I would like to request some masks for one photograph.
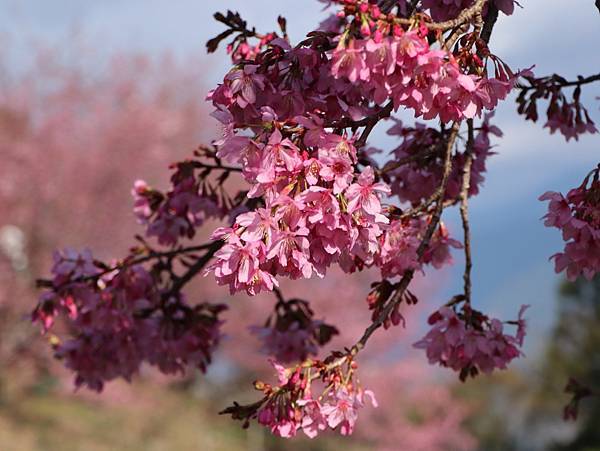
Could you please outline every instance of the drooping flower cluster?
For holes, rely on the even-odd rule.
[[[495,369],[505,369],[512,360],[522,354],[519,348],[522,346],[526,331],[526,323],[522,316],[528,306],[522,306],[519,312],[518,320],[510,323],[517,326],[516,335],[509,335],[503,332],[504,326],[500,320],[487,317],[480,312],[471,308],[466,302],[458,313],[454,307],[443,307],[431,315],[428,321],[432,328],[423,339],[413,345],[417,348],[425,350],[430,363],[448,367],[460,373],[460,377],[463,381],[470,376],[474,377],[480,372],[489,373]]]
[[[383,235],[381,251],[377,256],[377,265],[381,268],[382,276],[386,278],[392,278],[403,275],[406,270],[421,270],[423,264],[431,264],[434,268],[439,269],[445,264],[451,262],[450,247],[461,248],[462,246],[459,242],[449,237],[449,233],[443,222],[434,234],[427,249],[421,258],[417,252],[429,223],[426,219],[421,217],[393,220]]]
[[[293,279],[310,277],[314,274],[322,277],[331,263],[338,263],[347,271],[352,271],[359,265],[371,264],[378,249],[378,239],[389,220],[384,215],[380,199],[382,194],[390,193],[387,186],[375,181],[374,169],[367,167],[358,175],[355,168],[357,161],[356,151],[351,138],[323,132],[314,137],[308,132],[303,140],[316,145],[311,154],[301,150],[292,140],[295,136],[284,137],[282,131],[276,129],[270,134],[266,133],[252,140],[245,137],[245,147],[235,153],[227,145],[221,155],[241,164],[248,181],[254,181],[248,196],[262,196],[266,207],[239,215],[232,228],[218,229],[212,237],[223,239],[226,243],[216,256],[215,262],[208,268],[215,273],[218,284],[228,284],[232,292],[244,290],[252,295],[265,289],[270,290],[277,286],[276,275],[285,275]]]
[[[337,329],[321,320],[312,319],[314,314],[307,302],[297,299],[292,299],[288,301],[280,300],[276,305],[274,314],[269,317],[264,326],[251,326],[250,330],[261,340],[263,352],[271,356],[278,362],[287,363],[294,361],[303,361],[310,355],[317,355],[319,346],[325,345],[334,335],[338,334]]]
[[[556,253],[550,258],[554,259],[556,273],[566,271],[566,276],[572,282],[582,275],[590,281],[600,270],[600,194],[599,167],[593,170],[584,180],[580,186],[569,191],[566,196],[556,192],[547,192],[538,199],[543,201],[549,200],[548,212],[544,217],[546,226],[560,229],[564,240],[566,244],[563,252]]]
[[[368,399],[374,408],[378,406],[372,391],[363,389],[354,374],[358,366],[354,362],[342,360],[335,361],[333,356],[323,362],[317,361],[293,368],[285,368],[274,361],[270,361],[278,373],[278,384],[274,386],[259,381],[255,383],[255,388],[265,394],[264,398],[256,403],[244,406],[235,404],[220,413],[232,414],[232,418],[244,421],[244,426],[247,427],[252,419],[256,419],[258,423],[270,429],[273,434],[285,438],[294,437],[300,429],[310,438],[316,437],[319,433],[328,429],[334,430],[339,429],[340,435],[351,435],[358,417],[358,411],[366,405]],[[318,384],[324,387],[320,396],[314,397]]]
[[[577,141],[580,135],[587,133],[594,134],[599,133],[587,110],[582,105],[577,102],[570,103],[566,101],[562,103],[551,101],[547,114],[547,121],[543,127],[550,128],[550,133],[553,134],[558,130],[568,141],[573,138]]]
[[[429,198],[439,186],[443,171],[443,154],[446,141],[443,133],[436,129],[417,123],[415,127],[403,127],[399,120],[388,132],[389,135],[402,137],[402,144],[392,151],[395,158],[388,167],[395,166],[397,161],[412,160],[394,169],[385,171],[389,178],[392,194],[398,196],[400,200],[416,205]],[[470,151],[473,157],[471,168],[469,191],[469,196],[477,195],[484,179],[487,158],[495,153],[491,151],[490,135],[501,137],[503,132],[498,128],[488,122],[494,114],[487,114],[474,138]],[[452,170],[447,186],[445,196],[447,200],[457,199],[461,188],[465,158],[465,154],[457,152],[452,158]]]
[[[204,177],[198,177],[197,173],[199,162],[186,161],[176,164],[176,169],[171,179],[172,185],[171,189],[166,193],[150,188],[143,180],[136,181],[132,192],[134,199],[134,212],[139,223],[147,226],[147,236],[157,236],[159,244],[169,246],[176,245],[182,237],[193,238],[197,227],[201,226],[208,218],[222,219],[226,211],[226,199],[217,195],[217,190],[208,183]]]
[[[333,54],[332,74],[337,79],[341,79],[360,87],[361,96],[380,105],[391,98],[395,109],[402,107],[414,110],[416,116],[425,119],[439,119],[443,122],[457,121],[479,116],[484,109],[493,110],[499,101],[505,99],[519,77],[513,73],[500,61],[494,58],[495,68],[495,79],[473,73],[464,73],[454,55],[445,51],[430,48],[426,38],[427,32],[420,30],[404,31],[396,28],[393,35],[385,37],[375,37],[371,39],[341,40]],[[483,64],[480,60],[474,59],[479,67]]]
[[[143,361],[155,366],[162,372],[169,374],[184,372],[187,366],[196,367],[204,371],[211,358],[211,353],[220,339],[218,314],[226,307],[218,305],[202,304],[193,306],[187,303],[182,294],[158,290],[155,276],[138,263],[112,271],[94,260],[88,250],[78,253],[71,249],[54,255],[53,278],[51,290],[44,293],[32,315],[33,321],[40,323],[46,333],[53,332],[50,338],[56,357],[64,361],[65,366],[76,374],[75,385],[101,391],[104,383],[119,377],[129,380],[137,373]]]
[[[527,83],[519,86],[520,93],[516,101],[519,105],[518,112],[528,120],[535,122],[539,119],[538,108],[538,101],[548,99],[548,106],[546,112],[547,120],[544,127],[549,128],[552,135],[557,131],[563,135],[567,141],[571,139],[578,140],[580,136],[587,133],[596,134],[598,130],[588,111],[581,101],[582,86],[586,81],[581,76],[577,82],[570,82],[555,74],[547,77],[536,78],[530,75],[524,77]],[[572,98],[568,99],[562,89],[573,85],[577,86],[573,91]]]

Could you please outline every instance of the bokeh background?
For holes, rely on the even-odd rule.
[[[215,413],[233,400],[250,399],[249,381],[269,369],[246,325],[248,317],[258,325],[272,306],[273,298],[230,298],[209,279],[197,281],[191,289],[199,298],[231,303],[227,327],[229,337],[209,373],[167,380],[146,369],[132,385],[113,382],[102,395],[73,391],[70,377],[53,361],[42,337],[28,324],[26,316],[35,301],[34,279],[47,273],[53,248],[90,246],[98,256],[106,258],[124,253],[134,233],[140,232],[133,219],[129,192],[134,180],[140,177],[161,188],[168,184],[167,164],[189,154],[198,143],[211,141],[219,131],[204,100],[207,91],[221,79],[230,61],[223,51],[206,56],[203,43],[222,29],[211,17],[216,10],[234,9],[258,29],[272,30],[278,15],[287,16],[290,35],[295,41],[326,16],[315,0],[101,0],[0,0],[0,341],[0,450],[274,450],[278,449],[487,450],[600,449],[600,408],[593,400],[586,404],[578,423],[563,423],[560,409],[569,399],[561,392],[570,374],[588,382],[600,381],[600,285],[592,283],[565,284],[547,258],[563,246],[558,231],[542,227],[545,205],[536,198],[546,190],[565,191],[576,185],[598,161],[600,141],[596,134],[571,143],[517,116],[514,98],[501,104],[494,120],[505,133],[488,165],[485,187],[471,206],[474,255],[474,299],[481,309],[502,318],[513,318],[521,304],[530,304],[526,357],[502,374],[459,385],[451,375],[428,367],[423,355],[410,351],[427,313],[461,289],[461,255],[456,255],[456,267],[416,281],[421,303],[407,315],[409,327],[381,333],[364,362],[363,384],[381,392],[380,409],[362,413],[356,436],[350,439],[276,441],[255,427],[247,431]],[[538,75],[557,72],[568,78],[599,72],[600,17],[591,0],[524,0],[512,17],[500,16],[490,47],[515,69],[534,66]],[[368,275],[351,278],[338,274],[326,280],[287,284],[286,292],[310,298],[318,314],[330,322],[347,325],[347,332],[336,343],[345,345],[357,336],[368,315],[364,299],[368,289]],[[583,90],[590,111],[598,123],[598,85]],[[386,149],[394,144],[381,124],[372,136],[371,144]],[[444,218],[452,231],[460,228],[456,211]],[[341,316],[339,302],[346,303]]]

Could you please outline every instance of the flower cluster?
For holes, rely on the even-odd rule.
[[[582,275],[590,281],[600,270],[600,195],[599,166],[588,175],[580,186],[569,191],[566,196],[556,192],[546,192],[539,199],[543,201],[549,200],[548,212],[544,217],[546,226],[559,228],[566,244],[563,252],[556,253],[550,258],[554,259],[556,273],[566,271],[567,278],[572,281]]]
[[[278,385],[274,386],[259,381],[255,383],[255,388],[264,393],[263,399],[251,405],[243,406],[235,404],[220,413],[231,414],[233,418],[244,421],[245,428],[252,419],[257,419],[258,423],[270,429],[273,434],[285,438],[294,437],[300,429],[310,438],[316,437],[319,433],[328,429],[334,430],[339,429],[340,435],[351,435],[358,417],[358,411],[365,406],[368,399],[375,408],[377,404],[372,391],[363,389],[355,379],[356,363],[349,361],[347,357],[339,358],[335,362],[332,356],[329,360],[312,362],[293,368],[285,368],[274,361],[270,361],[278,373]],[[318,383],[324,387],[321,395],[316,398],[313,394]]]
[[[234,151],[231,145],[224,145],[223,157],[240,164],[248,181],[254,181],[248,196],[262,196],[266,207],[238,215],[232,228],[218,229],[212,237],[225,240],[225,244],[208,270],[213,271],[219,284],[229,285],[231,292],[243,290],[252,295],[278,285],[275,275],[285,275],[293,279],[310,277],[314,274],[322,277],[331,263],[338,263],[347,271],[352,271],[359,265],[371,264],[378,249],[378,240],[389,221],[385,215],[380,201],[382,194],[390,193],[388,187],[376,181],[373,169],[369,166],[360,173],[356,172],[357,155],[352,138],[329,133],[306,134],[303,142],[317,145],[310,155],[307,150],[302,151],[293,140],[295,136],[285,137],[281,130],[275,128],[272,133],[260,135],[253,140],[245,137],[245,147]]]
[[[317,355],[319,346],[325,345],[333,336],[339,334],[337,329],[321,320],[312,319],[314,314],[310,308],[308,302],[297,299],[292,299],[288,301],[280,300],[276,305],[274,314],[268,318],[264,326],[251,326],[250,330],[262,341],[262,351],[271,356],[278,362],[287,363],[294,361],[303,361],[310,355]]]
[[[573,138],[577,141],[580,135],[587,133],[593,134],[598,133],[597,129],[587,110],[578,102],[557,101],[553,98],[549,105],[547,113],[547,121],[544,127],[549,128],[552,135],[558,130],[565,138],[568,141]]]
[[[269,41],[266,49],[234,67],[208,97],[216,109],[213,114],[224,126],[223,138],[216,142],[217,157],[241,166],[242,173],[251,186],[248,196],[264,203],[261,208],[238,215],[232,227],[218,229],[212,237],[226,242],[207,271],[213,272],[219,284],[229,286],[232,293],[242,291],[252,295],[278,286],[276,276],[285,275],[293,279],[323,276],[330,265],[336,263],[349,272],[374,264],[384,267],[383,272],[393,277],[420,265],[412,242],[428,220],[393,222],[381,204],[382,196],[390,194],[390,188],[381,181],[363,147],[365,143],[361,136],[344,131],[356,119],[374,114],[388,115],[392,108],[406,107],[414,110],[417,116],[449,122],[477,116],[484,109],[493,109],[509,92],[517,78],[505,64],[488,52],[484,42],[470,37],[459,55],[429,47],[427,26],[407,29],[397,25],[372,2],[345,1],[340,15],[345,31],[336,36],[316,32],[293,49],[287,40],[277,37]],[[471,193],[476,194],[490,149],[488,133],[500,133],[486,121],[474,144],[475,160]],[[401,171],[393,177],[400,195],[404,184],[426,191],[441,175],[438,170],[427,183],[415,183]],[[448,257],[447,246],[456,243],[445,239],[437,251],[429,251],[426,257],[437,267]],[[457,195],[463,156],[457,155],[449,195]],[[488,78],[483,62],[472,52],[474,48],[484,52],[495,67],[495,78]],[[416,234],[407,238],[406,251],[398,255],[394,246],[412,232]],[[244,24],[234,15],[223,21],[238,30]],[[448,138],[441,133],[434,138],[441,145]]]
[[[425,119],[439,119],[443,122],[457,121],[481,115],[482,109],[493,110],[499,101],[504,99],[515,85],[519,74],[513,74],[511,70],[497,58],[493,58],[495,70],[495,79],[482,75],[483,63],[479,58],[470,58],[477,68],[473,73],[465,73],[454,54],[430,47],[427,40],[427,30],[420,29],[405,31],[394,27],[394,33],[388,36],[376,35],[370,39],[340,40],[332,56],[331,72],[336,79],[340,79],[360,88],[360,93],[364,98],[379,104],[391,99],[395,109],[402,107],[413,110],[416,116]]]
[[[544,126],[553,134],[557,131],[563,135],[567,141],[571,139],[579,140],[579,136],[587,133],[592,134],[599,133],[585,106],[581,103],[582,85],[587,81],[580,76],[578,82],[570,82],[556,74],[551,76],[538,78],[531,76],[525,76],[524,80],[528,83],[518,87],[521,91],[516,101],[519,105],[518,112],[535,123],[539,118],[537,102],[542,99],[548,99],[548,106],[546,112],[547,121]],[[567,86],[577,86],[573,91],[572,98],[568,99],[563,91]]]
[[[280,437],[291,437],[301,430],[310,438],[329,428],[351,435],[360,409],[374,396],[357,382],[355,357],[377,327],[404,323],[399,304],[416,304],[417,298],[408,288],[414,274],[428,265],[438,268],[451,261],[451,249],[463,246],[450,236],[440,217],[444,207],[459,200],[466,163],[472,156],[469,195],[477,195],[491,150],[490,135],[502,136],[500,130],[489,123],[488,113],[479,128],[470,121],[467,141],[460,133],[462,120],[477,118],[506,98],[519,76],[489,50],[474,14],[453,27],[463,34],[455,40],[434,24],[420,11],[409,20],[417,3],[355,0],[326,1],[341,8],[334,20],[325,25],[330,32],[315,31],[293,48],[287,38],[285,19],[278,19],[282,35],[256,33],[237,13],[215,14],[215,18],[229,28],[207,43],[213,52],[222,40],[234,36],[227,49],[235,65],[206,99],[214,106],[213,116],[223,125],[223,136],[209,148],[199,148],[194,159],[175,164],[171,189],[163,194],[139,180],[133,188],[135,214],[151,237],[170,250],[157,252],[141,236],[127,258],[110,266],[93,259],[90,253],[58,252],[48,286],[32,316],[47,331],[65,328],[66,341],[52,337],[57,355],[77,374],[77,384],[100,390],[104,382],[119,377],[129,380],[145,361],[166,373],[182,372],[188,365],[205,368],[218,341],[223,305],[190,305],[180,290],[198,273],[212,274],[218,284],[228,286],[231,293],[274,291],[279,300],[264,326],[251,328],[261,341],[265,352],[280,362],[301,361],[290,369],[272,361],[280,379],[277,385],[255,382],[263,398],[247,406],[235,404],[224,411],[247,424],[254,419]],[[467,298],[460,310],[454,301],[430,317],[432,330],[415,346],[426,349],[430,361],[461,371],[461,378],[502,367],[519,355],[526,329],[520,310],[515,336],[503,333],[503,324],[472,309]],[[375,266],[383,275],[367,298],[373,321],[357,344],[322,361],[312,358],[338,329],[315,318],[306,301],[284,299],[278,289],[280,276],[294,279],[322,277],[333,264],[348,273]],[[417,117],[440,122],[439,131],[419,124],[404,128],[399,121],[390,132],[404,139],[381,170],[366,142],[377,123],[401,108],[409,109]],[[213,243],[183,248],[181,240],[194,237],[197,228],[210,218],[230,220],[212,233]],[[238,172],[249,187],[231,197],[224,188],[225,179]],[[508,15],[514,7],[513,0],[493,0]],[[443,0],[443,5],[459,8],[470,6],[472,2]],[[389,203],[393,195],[412,206],[409,211]],[[454,145],[462,140],[468,144],[463,153]],[[438,14],[430,1],[432,16]]]
[[[518,320],[510,323],[517,326],[517,331],[515,335],[509,335],[503,332],[503,323],[498,319],[490,318],[471,308],[466,302],[458,313],[455,308],[447,306],[440,309],[432,314],[428,321],[432,328],[423,339],[414,344],[416,348],[425,349],[429,362],[450,368],[460,373],[461,381],[470,376],[474,377],[480,372],[489,373],[495,369],[505,369],[508,363],[521,355],[520,347],[522,346],[526,331],[526,323],[522,316],[528,306],[522,306],[519,312]]]
[[[393,220],[385,232],[382,239],[381,251],[377,256],[377,265],[381,268],[382,276],[386,278],[392,278],[403,275],[407,270],[421,270],[423,264],[430,264],[437,270],[447,263],[451,263],[450,247],[461,248],[461,243],[451,238],[443,223],[438,227],[422,257],[418,256],[418,249],[422,241],[429,222],[422,217]]]
[[[64,341],[52,333],[51,338],[56,357],[64,361],[65,366],[76,374],[76,386],[84,386],[97,391],[102,390],[104,383],[119,377],[129,380],[138,372],[141,364],[145,362],[158,367],[160,371],[169,374],[184,371],[187,366],[196,367],[204,371],[219,340],[221,322],[217,317],[225,306],[205,304],[190,306],[181,295],[158,290],[154,276],[141,265],[124,266],[118,270],[107,270],[105,266],[93,260],[90,251],[78,252],[67,250],[54,256],[52,289],[42,294],[38,305],[32,315],[33,321],[40,323],[45,332],[62,330],[66,336]],[[56,322],[57,318],[61,320],[62,329]]]
[[[220,199],[216,191],[203,178],[196,175],[196,162],[190,161],[184,161],[176,165],[176,170],[171,178],[172,186],[170,190],[164,194],[157,190],[151,188],[142,180],[136,181],[132,192],[134,199],[134,212],[139,223],[146,225],[148,236],[156,236],[160,244],[168,246],[175,246],[182,237],[193,238],[196,228],[201,226],[207,219],[214,218],[221,219],[226,211],[223,206],[224,201]]]
[[[400,200],[416,205],[430,197],[439,185],[442,178],[443,168],[443,155],[446,139],[443,133],[436,129],[417,123],[415,127],[403,127],[402,122],[396,120],[396,124],[388,131],[389,135],[402,137],[403,142],[392,152],[395,158],[390,165],[394,165],[396,161],[413,160],[394,169],[386,171],[389,178],[392,194],[398,196]],[[474,138],[470,151],[473,158],[470,177],[469,196],[477,195],[483,182],[487,158],[495,153],[491,151],[490,134],[501,138],[502,134],[500,129],[489,122],[493,114],[487,114]],[[452,158],[452,171],[447,185],[445,198],[449,200],[457,199],[461,190],[465,158],[465,154],[457,152]]]

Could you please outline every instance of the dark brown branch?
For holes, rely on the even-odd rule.
[[[205,169],[215,169],[233,172],[242,172],[242,169],[240,167],[236,167],[218,164],[210,164],[198,161],[194,161],[194,166],[198,168]]]
[[[484,22],[482,32],[481,30],[480,38],[486,42],[488,45],[491,38],[493,29],[497,21],[499,15],[499,11],[493,2],[489,2],[488,7],[488,11]]]
[[[383,119],[389,117],[393,108],[393,102],[391,99],[383,108],[378,114],[371,116],[359,138],[355,144],[356,148],[360,148],[364,146],[370,134],[376,125]]]
[[[375,124],[382,119],[389,117],[393,109],[393,102],[391,101],[374,114],[367,116],[362,119],[358,120],[354,120],[346,118],[336,121],[331,122],[324,125],[325,128],[353,128],[366,127],[371,124]]]
[[[276,287],[274,287],[273,291],[279,303],[285,303],[285,298],[280,288]]]
[[[202,270],[215,254],[225,243],[224,241],[220,240],[212,243],[208,246],[207,252],[194,263],[188,269],[182,276],[175,278],[173,283],[169,290],[165,295],[166,298],[178,293],[188,282]]]

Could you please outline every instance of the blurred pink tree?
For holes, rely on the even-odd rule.
[[[17,73],[9,69],[6,55],[1,59],[0,102],[0,249],[0,356],[3,369],[9,364],[23,365],[25,352],[35,352],[37,340],[31,340],[33,331],[23,320],[30,312],[30,305],[37,298],[34,277],[51,263],[52,249],[70,244],[82,245],[93,241],[99,255],[107,256],[126,251],[131,235],[138,231],[130,209],[131,199],[129,192],[134,179],[131,169],[158,183],[164,181],[160,175],[169,163],[190,152],[211,131],[201,125],[207,113],[203,100],[206,94],[197,62],[179,62],[168,56],[153,59],[143,55],[128,54],[116,55],[99,69],[90,64],[74,63],[63,50],[39,49],[32,65]],[[94,55],[79,53],[75,61],[94,61]],[[36,354],[27,364],[44,362],[43,355]]]

